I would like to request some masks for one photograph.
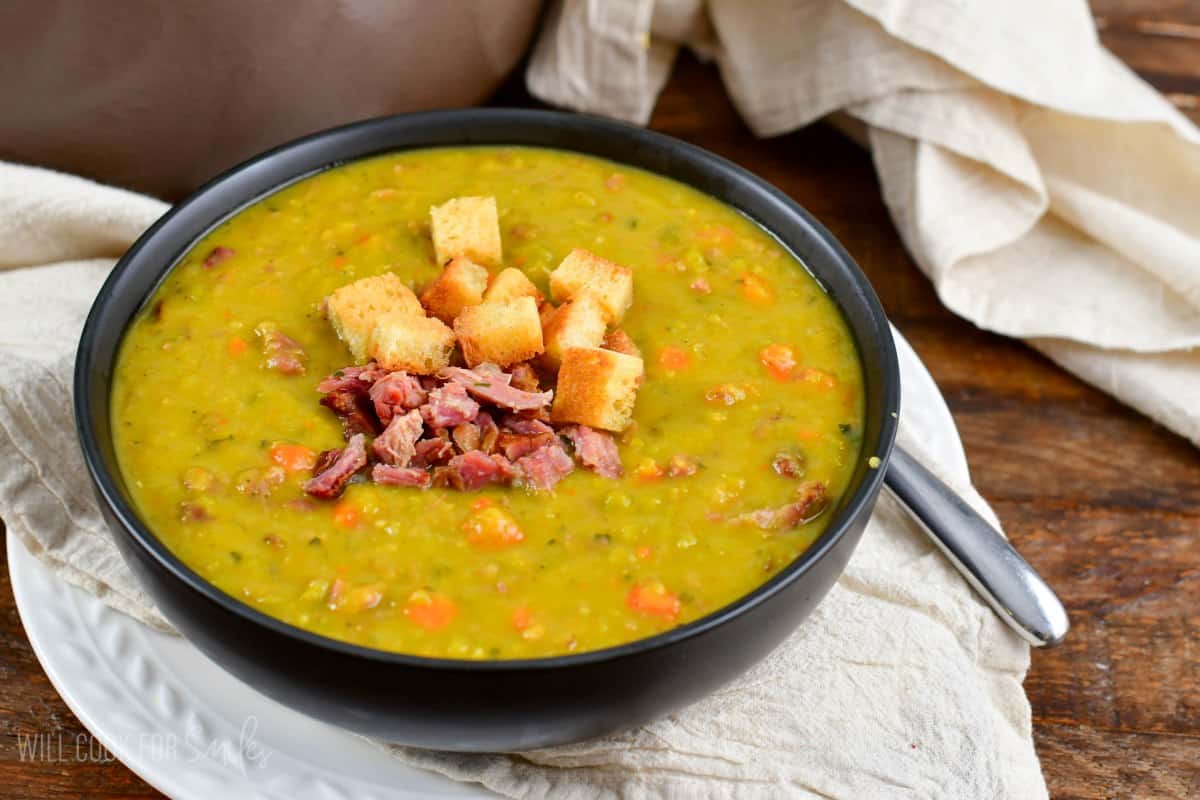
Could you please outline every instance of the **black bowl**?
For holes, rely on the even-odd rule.
[[[631,126],[588,116],[537,111],[481,109],[406,115],[366,121],[307,137],[250,160],[203,187],[160,219],[124,255],[98,295],[81,337],[75,375],[75,412],[83,452],[103,509],[123,556],[168,619],[210,658],[261,693],[313,716],[366,735],[420,747],[468,751],[519,750],[574,741],[642,723],[695,700],[731,680],[768,654],[812,611],[844,569],[874,506],[895,434],[899,397],[898,361],[885,315],[864,275],[830,233],[783,193],[733,164],[688,144]],[[655,172],[694,186],[736,208],[771,232],[809,268],[840,308],[856,340],[865,373],[866,419],[861,462],[826,531],[807,552],[757,590],[704,618],[662,634],[617,647],[561,657],[488,662],[424,658],[369,649],[307,632],[268,616],[215,588],[172,554],[135,514],[114,457],[110,416],[110,393],[114,361],[126,328],[140,307],[194,242],[240,209],[292,182],[346,161],[397,149],[473,144],[510,144],[548,147],[587,153]]]

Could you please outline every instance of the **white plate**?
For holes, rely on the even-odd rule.
[[[459,784],[403,765],[363,739],[290,710],[262,696],[223,671],[183,639],[155,632],[56,577],[29,554],[14,536],[7,541],[11,581],[20,616],[38,659],[66,704],[108,750],[151,785],[173,798],[211,799],[347,800],[489,796],[480,786]],[[904,415],[929,437],[923,444],[950,469],[966,475],[966,460],[953,420],[935,383],[906,341],[894,330],[902,373]]]

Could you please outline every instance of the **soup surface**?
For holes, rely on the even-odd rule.
[[[794,527],[766,529],[731,521],[741,513],[784,506],[794,498],[797,482],[771,466],[780,452],[803,459],[804,479],[823,482],[834,507],[858,460],[863,410],[861,369],[852,339],[834,304],[794,258],[759,227],[714,199],[672,180],[599,159],[549,150],[486,147],[409,151],[349,163],[298,182],[238,213],[195,246],[147,304],[125,337],[116,370],[112,411],[119,463],[141,517],[177,556],[225,592],[275,617],[324,635],[384,650],[451,658],[508,659],[582,652],[635,640],[699,618],[754,590],[803,552],[826,526],[830,513]],[[338,420],[318,403],[317,382],[352,361],[321,312],[323,298],[342,285],[390,270],[417,289],[439,274],[427,226],[431,207],[458,195],[493,195],[499,207],[505,265],[518,267],[545,292],[548,273],[575,247],[586,248],[635,272],[635,300],[622,325],[643,353],[646,372],[630,428],[618,438],[625,476],[613,481],[578,468],[550,492],[494,487],[471,492],[351,483],[338,501],[312,501],[300,489],[309,472],[288,471],[282,482],[267,480],[281,443],[333,449],[344,444]],[[299,341],[308,356],[304,375],[269,370],[254,330],[265,324]],[[473,546],[469,531],[487,507],[504,509],[524,532],[519,545],[500,549]],[[673,456],[698,466],[691,474],[670,475]],[[215,248],[229,257],[204,265]]]

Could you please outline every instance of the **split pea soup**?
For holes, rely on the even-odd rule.
[[[410,150],[347,163],[290,185],[236,214],[195,245],[145,305],[122,342],[113,385],[113,425],[118,462],[139,515],[174,554],[221,590],[268,615],[321,635],[382,650],[462,659],[514,659],[582,652],[626,643],[698,619],[754,590],[803,553],[824,530],[860,456],[864,384],[853,340],[835,305],[798,261],[765,231],[719,201],[673,180],[604,160],[566,152],[516,146]],[[499,210],[504,266],[518,268],[547,295],[547,276],[572,249],[584,248],[633,270],[635,298],[621,325],[645,358],[645,374],[630,427],[616,437],[624,475],[615,481],[577,468],[549,492],[494,485],[474,492],[375,485],[360,475],[335,502],[315,500],[301,491],[313,465],[294,453],[344,447],[343,430],[315,390],[321,379],[353,363],[323,315],[323,299],[342,285],[390,271],[418,291],[440,273],[428,232],[430,208],[457,196],[493,196]],[[270,332],[281,332],[304,349],[303,371],[271,369]],[[496,548],[470,534],[499,516],[521,533]],[[796,515],[797,496],[815,490],[823,501]]]

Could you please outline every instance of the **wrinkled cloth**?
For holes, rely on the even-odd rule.
[[[647,123],[680,45],[714,59],[737,110],[758,136],[776,136],[835,113],[870,148],[888,208],[907,248],[949,309],[987,330],[1024,339],[1066,369],[1200,445],[1200,131],[1100,45],[1085,0],[956,3],[945,0],[639,0],[560,0],[551,13],[527,69],[530,92],[552,104]]]
[[[1031,737],[1030,709],[1021,686],[1029,661],[1029,649],[978,598],[897,506],[884,497],[844,575],[810,619],[765,661],[732,684],[691,706],[643,727],[599,740],[511,755],[462,755],[384,746],[400,760],[515,797],[809,797],[1038,798],[1046,795]],[[67,580],[151,626],[171,630],[122,561],[98,511],[76,441],[70,402],[74,353],[86,311],[116,258],[166,207],[155,200],[43,170],[0,163],[0,376],[0,518],[33,554]],[[964,468],[949,470],[924,459],[983,513],[996,520],[970,483]],[[916,451],[929,436],[918,408],[907,414],[901,435]]]

